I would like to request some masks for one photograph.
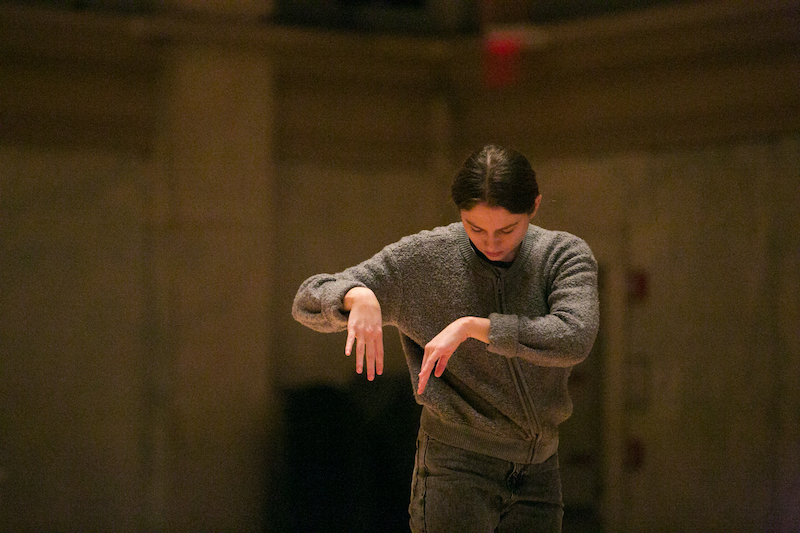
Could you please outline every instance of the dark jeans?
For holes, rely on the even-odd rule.
[[[411,530],[415,533],[431,533],[547,532],[560,533],[563,513],[557,453],[541,464],[518,464],[449,446],[431,438],[421,430],[419,434],[409,509]]]

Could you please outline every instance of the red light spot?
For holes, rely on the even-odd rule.
[[[484,66],[484,79],[487,86],[495,88],[510,86],[518,81],[520,74],[520,62],[522,43],[519,38],[504,36],[490,37],[485,41]]]

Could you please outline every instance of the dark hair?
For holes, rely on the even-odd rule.
[[[470,155],[455,176],[451,188],[451,196],[459,210],[469,210],[481,203],[485,203],[490,207],[501,207],[514,214],[527,214],[534,210],[536,198],[540,195],[535,173],[526,157],[514,150],[493,145],[487,145]]]

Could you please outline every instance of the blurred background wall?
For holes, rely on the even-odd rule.
[[[470,151],[489,141],[514,146],[531,158],[544,196],[537,224],[578,234],[590,243],[602,268],[603,324],[594,353],[573,374],[574,417],[563,428],[561,455],[569,518],[564,531],[799,531],[800,522],[800,2],[731,0],[611,2],[410,2],[112,1],[0,3],[0,531],[203,530],[403,530],[415,426],[404,361],[394,331],[387,331],[387,374],[370,385],[354,378],[353,363],[342,356],[344,336],[315,334],[293,322],[289,311],[296,287],[312,273],[339,271],[404,235],[457,220],[447,196],[450,177]]]

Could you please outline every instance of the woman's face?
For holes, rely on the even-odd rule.
[[[501,207],[490,207],[483,203],[477,205],[469,210],[460,210],[462,223],[470,239],[477,249],[491,261],[511,261],[515,258],[520,245],[526,234],[529,223],[535,214],[539,204],[541,196],[536,201],[534,211],[529,214],[513,214]]]

